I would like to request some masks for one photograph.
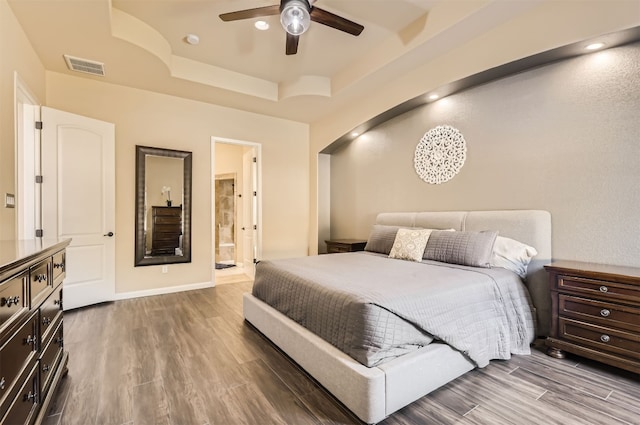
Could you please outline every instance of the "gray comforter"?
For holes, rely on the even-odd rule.
[[[263,261],[257,264],[253,295],[307,328],[366,366],[371,367],[428,344],[435,338],[447,343],[467,356],[480,367],[486,366],[491,359],[509,359],[511,354],[528,354],[535,335],[532,308],[527,290],[517,275],[502,268],[488,269],[453,265],[429,261],[415,262],[392,259],[382,255],[364,252],[314,256],[274,261]]]

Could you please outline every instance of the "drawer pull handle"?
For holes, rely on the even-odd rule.
[[[16,305],[20,303],[20,297],[18,296],[14,296],[12,297],[5,298],[3,297],[0,301],[0,305],[4,306],[6,305],[10,309],[12,305]]]
[[[44,326],[45,324],[45,326],[50,324],[52,320],[51,318],[47,317],[43,317],[42,322]]]
[[[53,263],[53,267],[55,268],[59,268],[64,271],[64,263],[60,262],[62,263]]]
[[[56,339],[56,342],[59,346],[61,348],[63,347],[64,341],[63,337],[60,337]]]
[[[43,373],[44,372],[48,372],[50,370],[50,366],[46,364],[44,364],[42,368]]]
[[[600,340],[605,343],[608,343],[610,341],[610,337],[608,335],[604,334],[605,335],[601,335]]]
[[[25,344],[28,345],[32,345],[35,351],[35,349],[37,341],[37,337],[29,335],[28,336],[25,340]]]
[[[608,317],[610,314],[610,310],[606,309],[602,309],[600,312],[601,316],[604,317]]]
[[[6,382],[5,377],[1,377],[3,378],[0,378],[0,390],[4,390],[5,388],[5,386]]]
[[[25,395],[23,401],[30,401],[35,404],[37,401],[37,393],[30,391],[29,392],[29,393]]]
[[[46,274],[39,274],[35,276],[35,281],[39,283],[42,282],[46,282],[47,278]]]
[[[607,293],[608,291],[608,287],[607,287],[603,285],[599,287],[600,292]]]
[[[59,299],[55,299],[54,301],[54,305],[61,305],[61,300]]]

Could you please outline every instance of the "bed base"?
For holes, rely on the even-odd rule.
[[[394,412],[474,368],[474,364],[459,352],[442,343],[433,343],[416,351],[374,367],[366,367],[268,305],[248,293],[243,296],[244,318],[283,351],[361,420],[367,423],[378,423]]]

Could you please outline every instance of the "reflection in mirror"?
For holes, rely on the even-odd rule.
[[[140,146],[136,146],[136,203],[135,266],[191,262],[191,184],[192,154],[189,152]]]

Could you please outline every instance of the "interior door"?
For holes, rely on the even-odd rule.
[[[242,225],[243,243],[243,266],[247,275],[253,277],[255,272],[254,265],[254,261],[257,257],[256,247],[257,237],[256,239],[257,227],[257,178],[255,157],[256,159],[255,148],[251,148],[243,154],[243,221]]]
[[[64,310],[112,300],[115,294],[115,131],[113,124],[49,108],[43,107],[42,112],[42,224],[44,237],[73,238],[66,253],[66,278],[64,282]]]

